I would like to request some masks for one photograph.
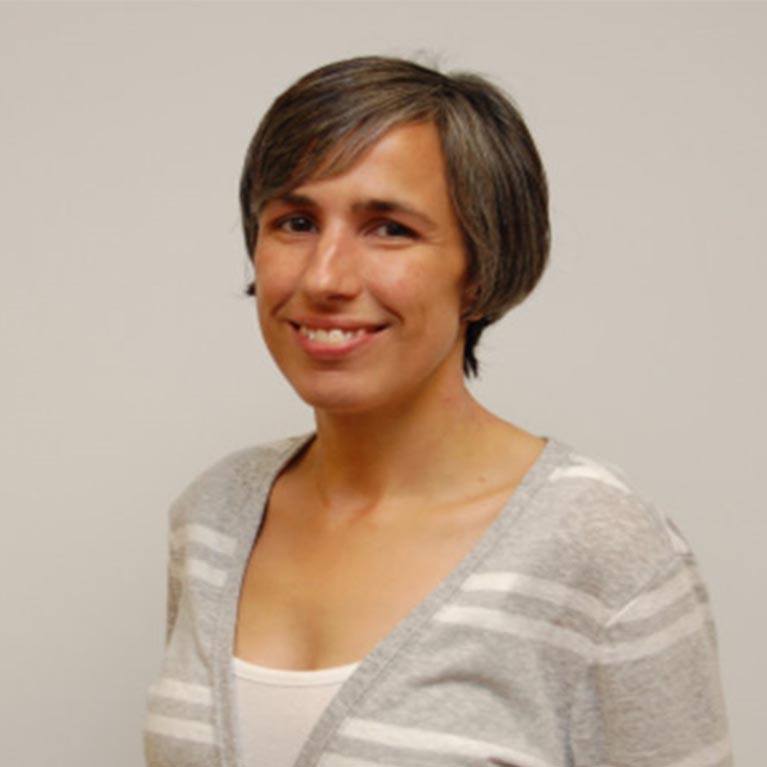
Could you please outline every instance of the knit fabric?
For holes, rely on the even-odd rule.
[[[718,671],[715,633],[706,592],[689,548],[672,523],[632,489],[621,470],[580,455],[565,444],[551,439],[490,528],[451,574],[383,638],[339,690],[305,742],[295,767],[723,767],[733,764]],[[241,767],[230,669],[240,584],[274,478],[309,438],[301,437],[233,453],[206,471],[171,506],[167,646],[160,678],[150,687],[145,734],[147,767]]]

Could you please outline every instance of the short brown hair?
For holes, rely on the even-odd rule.
[[[550,240],[547,185],[544,169],[532,138],[517,108],[506,94],[484,78],[472,73],[444,74],[408,60],[384,57],[359,57],[328,64],[303,76],[276,99],[262,120],[247,150],[240,186],[240,201],[246,246],[251,259],[258,236],[258,217],[264,204],[318,174],[326,178],[348,169],[358,157],[389,129],[406,124],[431,120],[438,130],[445,158],[448,189],[465,239],[470,283],[474,286],[475,301],[468,316],[463,365],[465,375],[478,374],[475,349],[482,331],[531,293],[547,264]]]

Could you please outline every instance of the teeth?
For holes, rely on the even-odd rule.
[[[339,328],[325,329],[315,329],[304,326],[300,326],[299,331],[302,335],[312,341],[332,345],[340,345],[348,342],[361,335],[366,331],[363,329],[359,329],[352,331],[346,331]]]

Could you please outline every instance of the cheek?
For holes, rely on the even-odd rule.
[[[261,251],[257,249],[253,261],[254,274],[256,286],[256,296],[260,303],[274,303],[289,293],[296,280],[296,276],[291,268],[289,259],[279,258],[277,254]]]
[[[379,294],[393,297],[399,303],[426,307],[443,306],[448,307],[460,300],[463,283],[462,276],[454,269],[442,263],[430,263],[430,259],[425,259],[425,263],[405,255],[401,260],[390,256],[386,261],[372,260],[363,273],[366,282],[370,287],[374,286]]]
[[[419,338],[428,344],[435,342],[437,338],[442,338],[451,343],[461,324],[463,284],[448,275],[437,273],[431,270],[413,270],[405,275],[400,275],[387,281],[385,286],[381,285],[378,300],[403,321],[402,331],[415,339]]]

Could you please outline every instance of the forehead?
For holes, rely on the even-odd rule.
[[[306,179],[292,186],[290,191],[294,193],[324,191],[340,193],[354,188],[360,193],[375,197],[389,190],[399,195],[431,197],[433,202],[449,202],[448,184],[441,141],[436,126],[429,121],[396,126],[386,131],[360,152],[353,152],[351,157],[343,157],[347,151],[343,143]]]

